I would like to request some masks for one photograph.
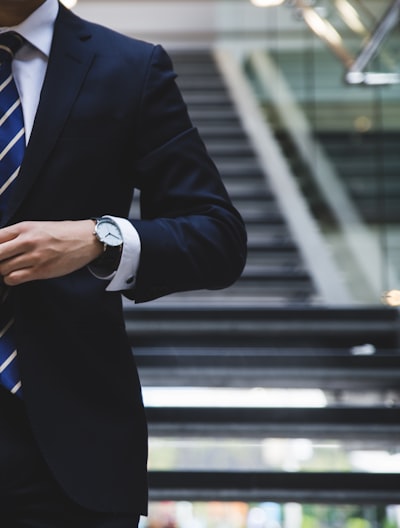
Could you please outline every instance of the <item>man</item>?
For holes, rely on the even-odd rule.
[[[229,200],[215,168],[190,121],[175,83],[170,61],[161,47],[130,39],[80,19],[53,0],[0,0],[0,27],[22,40],[22,47],[13,53],[12,72],[22,105],[26,148],[20,169],[15,171],[1,200],[0,267],[4,291],[12,301],[12,357],[3,361],[0,394],[0,527],[24,527],[125,528],[134,526],[147,507],[146,470],[147,439],[140,387],[123,321],[121,294],[139,303],[181,290],[224,288],[240,275],[245,260],[245,234],[242,222]],[[140,189],[142,219],[128,220],[133,188]],[[9,364],[13,364],[20,380],[5,388]]]

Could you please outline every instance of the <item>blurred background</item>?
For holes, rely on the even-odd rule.
[[[80,0],[71,8],[79,15],[135,37],[162,44],[170,54],[194,124],[198,127],[249,232],[249,259],[242,278],[228,290],[173,295],[145,305],[125,304],[126,322],[142,380],[150,433],[150,512],[142,527],[157,528],[343,528],[395,528],[400,526],[400,371],[399,348],[400,256],[400,66],[399,1],[385,0],[119,0]],[[134,201],[131,215],[140,214]]]

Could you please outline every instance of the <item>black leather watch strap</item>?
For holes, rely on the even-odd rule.
[[[107,276],[112,274],[118,267],[121,259],[122,251],[122,246],[113,247],[108,245],[105,250],[98,258],[91,262],[90,266],[95,273],[99,275]]]
[[[117,270],[121,259],[123,244],[116,246],[109,245],[103,241],[99,239],[99,240],[104,246],[104,251],[98,258],[91,262],[90,266],[93,272],[101,276],[106,276],[110,275]],[[104,219],[104,217],[98,218],[90,218],[96,222],[96,223]],[[110,222],[115,224],[112,219],[105,218]],[[94,234],[97,236],[95,230]]]

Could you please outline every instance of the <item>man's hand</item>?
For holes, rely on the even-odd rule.
[[[93,234],[94,224],[92,220],[77,221],[41,222],[31,221],[23,222],[4,228],[0,230],[0,273],[7,285],[12,286],[33,280],[54,278],[68,274],[87,265],[101,254],[103,249],[101,244]]]

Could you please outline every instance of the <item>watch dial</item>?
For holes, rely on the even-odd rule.
[[[118,246],[122,244],[122,239],[120,231],[118,226],[111,222],[104,221],[100,221],[97,226],[97,232],[100,240],[110,246]]]

